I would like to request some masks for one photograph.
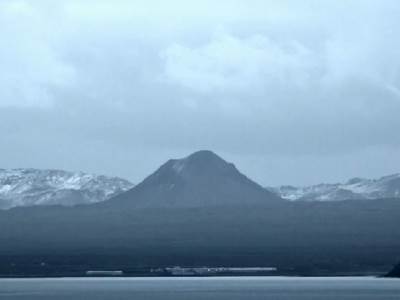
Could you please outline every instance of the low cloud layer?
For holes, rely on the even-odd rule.
[[[263,184],[301,184],[343,180],[353,176],[373,177],[400,171],[400,159],[396,154],[400,148],[400,117],[400,59],[399,25],[400,6],[397,1],[351,1],[340,3],[336,1],[217,1],[200,1],[189,3],[185,1],[81,1],[5,0],[0,3],[0,128],[2,153],[0,167],[31,167],[76,169],[122,176],[137,182],[169,157],[178,157],[200,149],[211,149],[236,163],[243,171]]]

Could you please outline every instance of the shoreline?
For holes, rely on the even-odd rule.
[[[0,280],[27,280],[50,279],[58,280],[59,279],[75,279],[80,280],[84,279],[91,280],[110,280],[108,279],[117,280],[142,279],[144,280],[149,279],[163,279],[167,280],[172,279],[224,279],[245,278],[254,279],[259,278],[282,279],[328,279],[335,279],[339,278],[344,279],[369,279],[400,279],[395,277],[388,277],[380,275],[338,275],[318,276],[314,275],[310,276],[288,275],[247,275],[238,275],[234,276],[224,275],[219,276],[19,276],[9,276],[5,277],[0,275]]]

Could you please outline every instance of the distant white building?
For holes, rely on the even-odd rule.
[[[90,271],[86,271],[86,276],[121,276],[124,274],[123,271],[119,270],[88,270]]]

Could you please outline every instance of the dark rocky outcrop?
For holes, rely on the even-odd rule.
[[[400,278],[400,264],[396,265],[386,276],[387,277],[391,277]]]

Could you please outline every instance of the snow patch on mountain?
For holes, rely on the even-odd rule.
[[[376,179],[355,178],[351,179],[345,183],[327,184],[321,184],[303,187],[288,186],[272,187],[266,188],[285,199],[293,201],[301,200],[306,201],[335,201],[355,199],[368,199],[391,198],[400,198],[400,173],[387,176]]]
[[[20,206],[49,205],[55,205],[72,206],[80,204],[87,204],[94,203],[106,200],[135,186],[128,181],[117,177],[111,177],[80,172],[72,172],[60,170],[18,169],[0,169],[0,209],[7,209]]]
[[[173,163],[172,167],[174,171],[178,174],[180,174],[183,170],[185,167],[185,163],[186,159],[179,159],[181,160],[177,160]]]

